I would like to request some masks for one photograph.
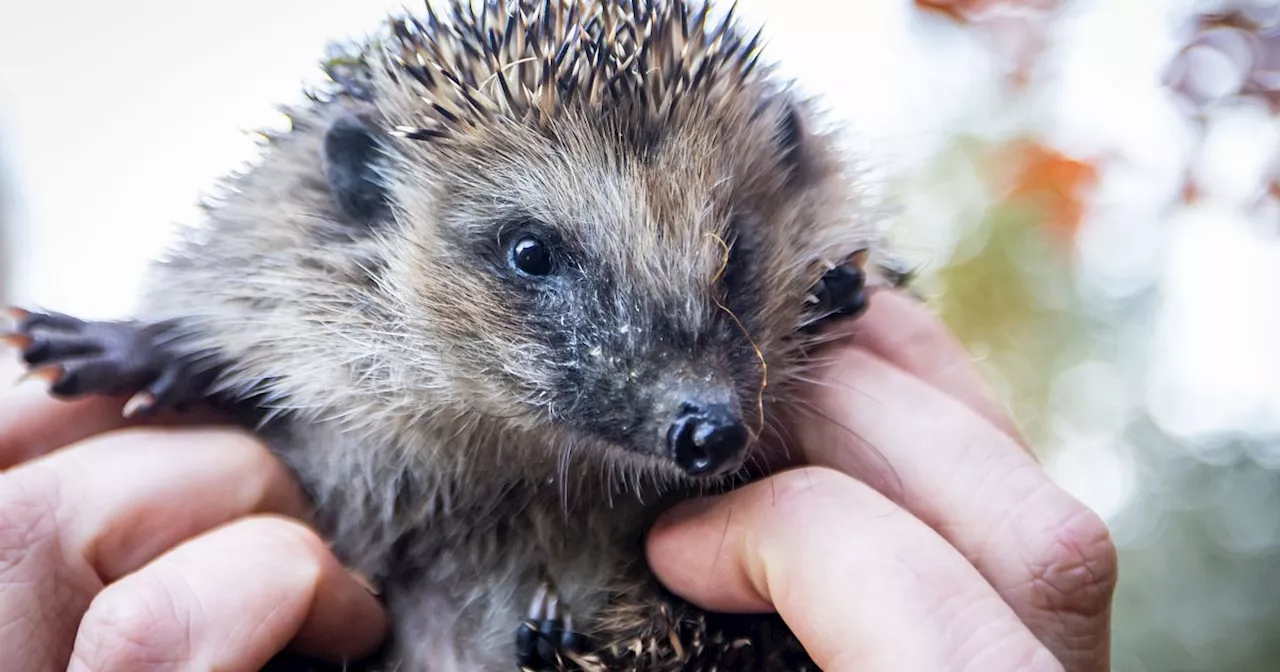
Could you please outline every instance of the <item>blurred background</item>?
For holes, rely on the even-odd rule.
[[[1122,552],[1116,617],[1116,671],[1280,671],[1280,323],[1280,0],[740,0],[748,21],[767,24],[768,53],[842,124],[878,195],[891,206],[892,235],[919,272],[919,286],[967,344],[1056,478],[1107,519]],[[197,198],[213,179],[254,156],[254,131],[281,123],[273,104],[298,100],[327,39],[360,36],[401,3],[379,0],[236,0],[188,4],[119,0],[112,2],[8,3],[0,12],[0,288],[7,300],[100,318],[128,313],[144,263],[166,245],[172,223],[193,220]]]

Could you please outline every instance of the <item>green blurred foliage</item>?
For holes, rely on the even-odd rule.
[[[918,289],[968,347],[1042,459],[1084,450],[1085,485],[1116,480],[1119,504],[1107,513],[1121,554],[1121,576],[1114,613],[1114,669],[1126,672],[1264,672],[1280,669],[1280,438],[1239,426],[1211,436],[1173,436],[1153,417],[1142,396],[1151,372],[1148,356],[1162,297],[1160,283],[1105,306],[1082,292],[1076,233],[1087,224],[1091,174],[1106,180],[1106,166],[1059,154],[1033,132],[997,134],[965,131],[922,170],[899,181],[891,197],[907,204],[892,236],[906,256],[919,264]],[[1280,114],[1280,1],[1253,1],[1188,4],[1184,49],[1174,55],[1164,82],[1196,136],[1219,114],[1230,114],[1232,100],[1254,98]],[[978,31],[1005,6],[1025,11],[1031,3],[930,0],[916,3],[925,11],[941,11],[961,25]],[[1264,179],[1251,214],[1260,236],[1280,234],[1275,208],[1262,207],[1280,197],[1280,160]],[[1052,71],[1042,63],[1021,64],[1007,93],[1010,107]],[[1187,165],[1187,184],[1173,202],[1156,204],[1166,219],[1206,198],[1195,181],[1196,165]],[[1087,362],[1109,373],[1070,397],[1057,393],[1062,380]],[[1128,404],[1109,433],[1091,426],[1091,415],[1115,399]],[[1051,32],[1057,3],[1039,2],[1040,20],[1022,22],[1022,29]],[[1021,164],[1008,158],[1027,155],[1028,148],[1040,158]],[[1036,128],[1038,119],[1025,119],[1021,128]]]
[[[959,209],[951,225],[958,241],[948,257],[933,256],[921,270],[916,287],[977,359],[979,366],[1008,405],[1015,420],[1033,445],[1042,445],[1053,436],[1049,421],[1050,396],[1057,373],[1088,360],[1095,344],[1072,271],[1073,251],[1061,232],[1046,225],[1052,206],[1030,198],[999,198],[1000,184],[990,167],[997,164],[1003,144],[968,136],[957,139],[953,147],[933,164],[928,174],[911,183],[909,190],[961,183],[961,175],[986,177],[975,185],[982,207]],[[932,227],[904,216],[892,234],[909,247],[925,246]]]

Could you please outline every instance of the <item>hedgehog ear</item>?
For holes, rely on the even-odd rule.
[[[333,195],[346,214],[359,223],[368,224],[381,218],[388,208],[386,191],[376,171],[376,165],[380,158],[380,146],[373,130],[367,122],[358,115],[351,114],[340,117],[329,126],[325,133],[322,147],[325,178]]]
[[[785,163],[795,169],[799,169],[804,160],[804,151],[808,128],[801,109],[792,101],[788,99],[782,102],[777,126],[776,139]]]

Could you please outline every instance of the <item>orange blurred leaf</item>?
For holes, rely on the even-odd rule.
[[[1198,204],[1202,200],[1203,196],[1202,190],[1194,178],[1188,177],[1183,183],[1181,194],[1182,203],[1189,206]]]
[[[968,23],[973,16],[989,8],[994,0],[914,0],[916,6],[923,10],[943,14],[961,23]]]
[[[1015,90],[1024,88],[1031,82],[1040,57],[1045,49],[1051,13],[1058,7],[1060,0],[914,0],[915,6],[920,10],[946,16],[957,23],[977,31],[1005,70],[1005,77]]]
[[[1060,0],[913,0],[916,7],[922,10],[946,15],[962,23],[968,23],[992,13],[999,9],[1039,12],[1052,11]]]
[[[1014,171],[1007,198],[1012,201],[1029,201],[1044,209],[1046,225],[1068,239],[1073,238],[1080,224],[1086,204],[1087,192],[1097,183],[1099,170],[1095,163],[1070,157],[1036,141],[1022,141],[1009,146],[1005,159]]]

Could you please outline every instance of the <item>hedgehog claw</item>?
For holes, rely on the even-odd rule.
[[[154,395],[146,391],[135,393],[126,403],[122,412],[123,417],[127,419],[131,419],[138,415],[147,413],[154,408],[158,400]]]
[[[33,341],[32,337],[19,333],[4,333],[0,338],[1,341],[12,348],[19,350],[26,350],[32,345]]]
[[[5,315],[13,322],[16,324],[20,324],[26,321],[30,315],[30,311],[17,307],[7,307],[4,311]]]
[[[530,605],[529,618],[519,626],[516,635],[517,662],[520,669],[529,672],[550,672],[564,669],[569,661],[582,654],[585,644],[585,638],[574,630],[572,615],[561,603],[558,595],[550,585],[544,583],[538,588]]]
[[[34,380],[39,380],[44,382],[46,386],[52,387],[58,383],[65,375],[65,371],[62,367],[56,366],[50,366],[32,370],[23,375],[18,379],[17,384],[21,385]]]

